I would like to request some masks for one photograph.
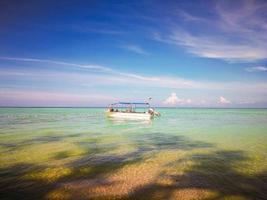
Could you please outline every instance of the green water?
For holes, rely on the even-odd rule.
[[[162,116],[149,122],[127,121],[116,121],[106,118],[102,108],[0,108],[0,199],[267,199],[267,109],[158,109]]]

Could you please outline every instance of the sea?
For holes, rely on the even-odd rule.
[[[165,199],[267,199],[267,109],[237,109],[215,108],[157,108],[162,115],[149,121],[134,121],[116,120],[106,117],[104,108],[0,108],[0,199]]]

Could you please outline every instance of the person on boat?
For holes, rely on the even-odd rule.
[[[133,108],[132,107],[128,107],[126,111],[127,112],[132,113],[133,112]]]
[[[109,112],[113,112],[114,110],[111,106],[108,110]]]

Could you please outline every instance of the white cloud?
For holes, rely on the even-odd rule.
[[[193,103],[192,102],[192,100],[190,99],[186,99],[186,103],[189,104]]]
[[[178,99],[177,95],[175,94],[177,93],[172,93],[163,103],[169,105],[175,105],[182,100]]]
[[[187,50],[189,52],[193,54],[201,57],[212,58],[216,58],[225,60],[230,61],[250,61],[267,58],[267,48],[264,46],[260,47],[258,44],[256,48],[250,44],[237,44],[232,42],[228,42],[221,38],[212,36],[195,36],[190,33],[178,30],[176,30],[169,36],[169,40],[173,43],[184,46]]]
[[[155,37],[156,40],[182,46],[189,52],[199,57],[214,58],[230,61],[253,61],[267,58],[267,34],[266,36],[267,28],[267,21],[263,13],[267,13],[267,3],[263,1],[259,2],[255,1],[243,1],[236,6],[233,4],[222,1],[218,1],[216,6],[211,11],[214,15],[213,17],[205,18],[201,18],[185,11],[180,11],[180,15],[187,23],[191,23],[196,27],[202,27],[200,32],[199,30],[197,34],[193,31],[185,28],[174,26],[170,27],[170,31],[169,34],[156,34]]]
[[[221,96],[220,97],[218,103],[221,104],[229,104],[232,102],[228,100],[224,97],[222,96]]]
[[[41,63],[54,64],[64,66],[77,68],[97,72],[101,73],[94,74],[90,73],[90,74],[83,73],[83,74],[75,74],[80,77],[77,79],[81,79],[83,76],[87,81],[90,77],[91,81],[95,80],[94,82],[113,84],[121,84],[123,83],[134,84],[147,86],[175,88],[207,88],[211,89],[221,87],[221,85],[217,83],[201,82],[197,82],[192,80],[184,79],[176,77],[163,77],[145,76],[137,74],[121,72],[104,66],[88,64],[86,65],[81,64],[64,62],[53,60],[43,59],[27,58],[5,57],[0,57],[0,59],[4,60],[26,62]],[[30,74],[27,72],[19,71],[12,71],[8,72],[6,71],[2,74],[19,75],[17,74],[23,75],[24,72],[25,75]],[[39,77],[50,76],[55,76],[56,73],[50,73],[46,74],[37,72],[35,75]],[[75,73],[72,72],[71,74],[65,74],[65,76],[68,76],[72,80],[74,79]],[[65,73],[63,71],[61,74]],[[31,73],[32,77],[34,75]],[[59,76],[60,74],[56,74]]]
[[[111,69],[103,66],[97,65],[87,65],[72,63],[65,62],[53,60],[45,59],[27,58],[12,57],[8,57],[0,56],[0,59],[3,60],[15,61],[26,62],[44,63],[60,65],[68,66],[72,67],[76,67],[86,69],[99,70],[104,72],[108,72],[112,71]]]
[[[126,45],[122,47],[124,48],[135,53],[143,55],[149,55],[149,53],[141,47],[136,45],[130,44]]]
[[[192,89],[215,90],[222,90],[239,91],[244,89],[242,88],[246,88],[246,92],[252,91],[253,92],[260,92],[267,91],[267,82],[225,82],[203,81],[196,81],[182,78],[178,77],[160,76],[146,76],[138,74],[124,72],[112,69],[104,66],[98,65],[70,63],[52,60],[29,58],[0,57],[0,59],[4,60],[24,62],[43,63],[58,65],[65,67],[69,67],[82,69],[83,71],[68,72],[66,71],[62,72],[47,70],[46,71],[44,67],[42,73],[38,70],[6,70],[0,71],[0,76],[9,77],[15,76],[26,79],[32,78],[32,79],[63,80],[67,82],[76,82],[82,85],[102,85],[124,85],[126,84],[136,86],[151,87],[155,87],[177,89]]]
[[[249,67],[245,69],[247,72],[260,72],[267,71],[267,67],[261,66],[257,66],[253,67]]]
[[[178,8],[178,15],[184,19],[186,21],[191,22],[189,21],[196,22],[204,22],[204,23],[208,22],[206,19],[198,16],[195,16],[189,13],[182,10],[179,10]]]
[[[45,59],[27,58],[10,57],[6,57],[0,56],[0,60],[5,60],[14,61],[25,62],[42,63],[53,64],[58,65],[71,67],[78,68],[86,70],[90,70],[97,71],[103,73],[111,74],[128,77],[137,79],[150,81],[153,80],[157,80],[152,77],[147,77],[136,74],[128,73],[126,73],[111,69],[111,68],[100,65],[90,64],[81,64],[65,62],[55,60]]]
[[[230,82],[208,81],[195,81],[178,77],[162,76],[149,76],[123,72],[99,65],[84,65],[73,63],[69,63],[52,60],[33,59],[25,58],[14,58],[13,60],[17,62],[34,62],[36,66],[36,69],[0,69],[0,79],[6,79],[29,83],[31,84],[30,88],[35,89],[39,87],[38,83],[50,83],[46,85],[46,89],[54,91],[61,88],[62,83],[69,88],[78,88],[81,92],[81,94],[87,94],[88,90],[92,91],[93,94],[97,94],[97,87],[112,86],[112,87],[104,93],[111,96],[118,96],[122,95],[116,92],[117,87],[122,88],[126,87],[140,91],[146,91],[142,93],[143,96],[153,94],[160,100],[162,89],[170,89],[172,90],[179,89],[183,95],[194,97],[196,99],[205,99],[207,102],[202,102],[189,99],[182,99],[173,94],[165,100],[164,106],[165,105],[215,106],[218,102],[213,97],[221,93],[227,92],[228,96],[235,102],[250,100],[256,102],[265,102],[267,91],[267,83],[263,81],[234,81]],[[22,85],[8,85],[4,83],[0,87],[0,89],[7,88],[14,89],[29,88],[28,84]],[[73,69],[77,68],[80,70],[60,70],[60,71],[51,69],[52,64],[57,65],[62,65],[62,67],[72,67]],[[43,68],[37,65],[39,63],[44,63],[47,65],[41,65]],[[229,100],[223,100],[220,102],[225,103]],[[56,88],[51,88],[51,85],[56,85]],[[6,93],[1,97],[2,100],[7,93]],[[99,66],[92,68],[87,66]],[[164,102],[158,102],[159,106]],[[12,57],[7,59],[12,61]],[[47,67],[51,63],[51,67],[45,68]],[[233,102],[231,105],[235,105]],[[132,99],[136,97],[131,97]]]
[[[191,104],[192,102],[192,100],[190,99],[181,99],[177,97],[176,93],[171,93],[171,94],[163,103],[163,104],[172,106],[181,105]]]

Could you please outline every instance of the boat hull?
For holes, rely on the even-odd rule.
[[[108,117],[120,119],[125,119],[142,120],[150,120],[152,117],[152,115],[148,113],[131,113],[115,112],[108,112],[106,113]]]

